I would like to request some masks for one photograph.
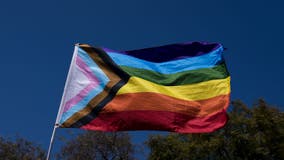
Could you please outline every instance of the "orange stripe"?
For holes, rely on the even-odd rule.
[[[174,112],[188,115],[196,117],[203,117],[220,111],[227,108],[229,104],[230,95],[222,95],[208,99],[204,100],[194,101],[189,101],[178,99],[161,94],[148,92],[144,92],[140,93],[130,93],[126,94],[118,95],[109,103],[102,109],[101,113],[109,113],[114,112],[146,110],[151,111],[163,111]]]

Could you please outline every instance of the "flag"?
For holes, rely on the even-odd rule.
[[[159,130],[183,133],[198,133],[211,132],[224,126],[227,121],[227,117],[226,110],[229,104],[230,98],[230,76],[227,70],[223,56],[223,48],[221,44],[217,43],[210,43],[192,42],[190,43],[182,43],[129,51],[117,51],[105,48],[98,48],[85,44],[80,44],[76,45],[64,90],[64,92],[57,119],[57,126],[64,128],[80,128],[89,130],[112,131],[135,130]]]

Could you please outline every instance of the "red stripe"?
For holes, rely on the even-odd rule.
[[[176,132],[183,133],[205,133],[214,131],[222,127],[226,124],[227,120],[227,113],[223,110],[213,115],[205,117],[199,118],[201,117],[194,117],[187,115],[174,112],[156,111],[143,111],[129,111],[106,113],[102,113],[96,118],[88,124],[81,127],[81,128],[89,130],[112,131],[138,130],[159,130]]]

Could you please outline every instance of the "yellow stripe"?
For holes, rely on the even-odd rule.
[[[192,84],[176,86],[167,86],[159,85],[143,79],[136,77],[131,77],[126,85],[125,85],[118,91],[117,95],[129,93],[146,92],[151,92],[158,93],[166,95],[180,99],[193,101],[196,100],[201,100],[215,97],[221,95],[225,95],[230,93],[230,77],[224,78],[226,79],[211,80],[209,81]]]

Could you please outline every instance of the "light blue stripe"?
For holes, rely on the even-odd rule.
[[[74,114],[79,111],[83,109],[90,101],[92,99],[97,95],[102,92],[104,88],[109,81],[109,79],[104,73],[97,65],[89,56],[86,52],[79,48],[78,51],[78,55],[88,66],[92,71],[94,75],[98,78],[99,82],[98,86],[92,90],[91,90],[89,94],[85,97],[78,103],[74,106],[73,106],[67,111],[63,113],[61,118],[60,123],[61,124],[69,118]]]
[[[165,74],[171,74],[184,71],[205,68],[210,68],[215,66],[222,60],[222,56],[223,48],[221,47],[207,54],[199,56],[176,60],[159,63],[156,63],[136,58],[135,57],[122,54],[115,52],[107,52],[108,54],[117,65],[149,70]]]

